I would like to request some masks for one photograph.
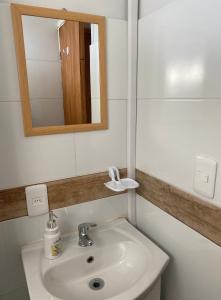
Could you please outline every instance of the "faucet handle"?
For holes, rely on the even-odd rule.
[[[97,225],[96,223],[92,223],[88,222],[90,223],[83,223],[79,224],[78,229],[80,233],[80,230],[83,234],[87,234],[87,231],[92,227],[96,227]]]
[[[96,227],[98,225],[95,223],[87,223],[90,229],[90,227]]]

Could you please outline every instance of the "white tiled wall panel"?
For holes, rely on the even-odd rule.
[[[127,159],[126,152],[126,125],[127,101],[123,100],[119,100],[115,101],[113,100],[108,102],[109,120],[109,130],[107,131],[104,130],[100,131],[88,132],[76,134],[76,151],[77,171],[77,175],[87,174],[92,173],[92,170],[98,172],[104,170],[108,170],[108,166],[115,165],[119,168],[125,167]]]
[[[0,77],[0,140],[4,141],[0,146],[0,166],[5,175],[0,177],[0,189],[22,185],[38,183],[39,182],[74,176],[77,174],[76,166],[79,166],[79,174],[89,173],[93,173],[97,171],[105,171],[109,165],[115,164],[120,167],[126,167],[126,105],[127,89],[126,84],[127,78],[126,57],[125,50],[127,46],[127,22],[122,20],[107,19],[107,59],[108,89],[110,96],[113,100],[109,101],[109,113],[108,117],[110,126],[108,130],[94,132],[33,137],[28,138],[24,137],[21,112],[21,108],[18,84],[16,61],[10,12],[10,8],[8,4],[0,4],[0,26],[1,50],[0,63],[1,68]],[[42,88],[35,89],[31,95],[34,98],[40,98],[45,99],[45,95],[40,94],[42,90],[46,90],[48,100],[57,96],[56,86],[50,84],[50,77],[44,68],[43,72],[45,76],[36,76],[36,80]],[[88,153],[81,149],[85,144],[90,145],[92,150]],[[98,166],[94,160],[98,157],[99,159]],[[36,69],[32,60],[32,70]],[[40,109],[39,105],[35,105],[35,109]],[[37,70],[42,65],[38,62]],[[76,149],[83,153],[76,153]],[[32,99],[34,103],[37,99]],[[48,110],[44,110],[46,115]],[[75,160],[79,158],[79,163]],[[118,8],[120,10],[120,2]]]
[[[138,107],[137,144],[137,168],[153,175],[172,184],[192,193],[194,193],[193,188],[193,180],[195,164],[195,156],[198,154],[206,154],[211,156],[220,163],[221,155],[220,150],[221,144],[219,134],[220,134],[221,122],[220,114],[221,110],[221,100],[195,101],[176,101],[154,100],[150,101],[144,100],[138,100]],[[220,179],[221,181],[220,167],[218,166],[216,191],[215,192],[215,199],[211,202],[221,206],[221,190]]]
[[[219,135],[220,130],[221,96],[220,79],[221,59],[219,54],[221,50],[220,15],[221,2],[217,0],[178,0],[174,1],[166,0],[147,1],[142,0],[140,10],[139,33],[138,96],[137,135],[137,168],[193,194],[193,180],[195,164],[195,155],[202,154],[210,156],[219,162],[214,200],[203,199],[221,207],[221,181],[220,166],[221,158],[220,149],[221,145]],[[171,262],[163,278],[163,300],[219,300],[221,293],[219,281],[221,274],[220,248],[202,236],[140,197],[137,198],[137,216],[138,226],[171,256]]]
[[[0,166],[1,173],[0,180],[0,189],[8,188],[22,185],[26,185],[63,178],[75,176],[76,170],[74,135],[72,134],[54,135],[24,138],[22,119],[21,107],[19,102],[2,102],[0,105]]]
[[[108,91],[108,99],[127,99],[127,22],[121,20],[117,20],[109,19],[107,22],[107,45],[106,43],[107,51],[107,69]]]
[[[220,74],[221,64],[220,48],[221,50],[220,19],[220,14],[221,4],[219,0],[178,0],[166,5],[141,19],[139,22],[139,56],[138,79],[138,97],[143,99],[150,98],[221,98]]]
[[[97,0],[93,1],[89,0],[72,0],[74,1],[66,0],[53,0],[53,4],[51,0],[14,0],[13,3],[30,5],[46,7],[60,9],[65,8],[72,11],[81,12],[85,13],[101,15],[112,18],[121,19],[127,19],[127,0]],[[1,0],[0,3],[11,3],[11,0]]]
[[[139,18],[141,18],[148,14],[149,14],[158,9],[172,2],[177,0],[140,0],[139,3]]]
[[[47,219],[47,215],[36,217],[25,217],[3,222],[0,223],[0,232],[1,236],[0,251],[1,252],[0,259],[1,268],[0,269],[0,295],[9,294],[3,297],[3,300],[9,299],[18,300],[26,300],[22,298],[19,298],[17,293],[13,294],[13,291],[20,288],[20,293],[25,293],[24,289],[21,288],[25,285],[25,279],[20,256],[21,246],[27,243],[38,240],[42,238]],[[61,209],[55,210],[56,214],[59,218],[58,220],[62,233],[77,231],[77,227],[80,223],[87,222],[94,222],[98,224],[101,224],[109,220],[120,217],[127,217],[127,194],[102,199]],[[15,298],[11,298],[14,294]]]
[[[109,104],[109,122],[110,126],[108,130],[86,133],[55,135],[24,138],[16,61],[13,37],[9,1],[3,0],[0,5],[0,135],[0,189],[8,188],[70,177],[80,174],[91,173],[98,171],[105,171],[108,166],[114,164],[120,167],[126,167],[126,126],[127,70],[126,66],[127,62],[127,22],[115,19],[126,19],[126,0],[115,0],[111,1],[103,0],[89,1],[70,0],[58,1],[44,1],[40,0],[30,1],[14,1],[15,3],[62,8],[107,16],[113,19],[107,19],[107,64],[108,84]],[[24,244],[42,237],[44,226],[45,228],[46,217],[31,218],[26,217],[0,223],[0,234],[1,238],[0,249],[0,300],[28,300],[20,254],[20,247]],[[98,223],[104,222],[105,220],[127,215],[127,195],[122,195],[71,207],[57,211],[62,232],[74,230],[80,222],[91,221]],[[39,90],[34,90],[33,97],[40,97],[45,106],[50,106],[47,102],[55,96],[56,87],[48,84],[49,77],[44,70],[44,80],[38,80],[41,86]],[[30,58],[48,60],[48,52],[32,50]],[[47,99],[41,94],[42,86],[48,90]],[[47,47],[52,42],[47,39]],[[38,62],[38,70],[42,66]],[[89,148],[87,153],[83,147]],[[49,110],[44,109],[45,113]]]
[[[168,253],[171,259],[168,267],[163,277],[163,299],[166,300],[220,300],[221,290],[220,280],[221,258],[221,248],[208,240],[193,230],[169,215],[138,195],[137,198],[137,212],[138,228],[142,231]]]
[[[0,37],[1,41],[0,54],[0,101],[17,100],[17,102],[20,98],[19,93],[20,95],[19,88],[16,61],[12,28],[11,16],[9,6],[4,4],[0,4]]]

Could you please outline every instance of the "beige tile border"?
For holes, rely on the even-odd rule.
[[[163,210],[182,222],[188,226],[201,234],[221,247],[221,208],[218,207],[206,202],[195,196],[185,192],[156,178],[153,177],[139,170],[136,170],[136,178],[140,185],[137,191],[139,195],[145,198]]]
[[[147,174],[141,171],[137,170],[136,177],[140,185],[137,191],[139,195],[145,198],[160,208],[218,245],[221,246],[221,209],[177,188]],[[117,194],[107,189],[104,184],[109,178],[106,172],[53,181],[47,183],[49,202],[50,209],[55,209],[108,197],[109,197]],[[27,212],[25,196],[25,187],[19,187],[5,190],[0,190],[0,221],[26,216]],[[121,176],[126,177],[126,169],[121,169]]]
[[[61,208],[72,205],[95,200],[112,196],[117,194],[111,191],[104,186],[104,183],[110,180],[107,172],[103,172],[89,175],[75,177],[61,180],[54,181],[46,183],[48,189],[49,205],[51,209]],[[2,221],[19,217],[25,216],[27,215],[27,211],[25,193],[25,187],[20,187],[4,190],[0,190],[0,221]],[[126,169],[121,169],[120,172],[122,177],[125,177],[127,172]]]

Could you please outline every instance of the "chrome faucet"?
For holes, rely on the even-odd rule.
[[[88,235],[88,232],[91,227],[96,227],[96,224],[94,223],[83,223],[78,226],[79,236],[79,246],[84,247],[91,246],[95,243],[94,242]]]

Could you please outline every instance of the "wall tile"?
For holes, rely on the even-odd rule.
[[[139,18],[145,17],[146,15],[151,13],[156,10],[157,10],[170,3],[177,0],[144,0],[140,0],[139,7]]]
[[[6,288],[8,277],[4,276],[3,272],[6,272],[7,268],[7,261],[5,259],[7,252],[6,246],[4,240],[4,229],[2,225],[0,223],[0,235],[1,239],[0,248],[0,266],[1,264],[0,275],[1,278],[0,283],[0,300],[1,298],[1,294],[4,292],[8,292],[8,289]]]
[[[126,150],[126,121],[127,105],[126,101],[120,100],[116,101],[108,101],[109,121],[109,125],[107,130],[95,131],[94,132],[76,133],[76,151],[77,171],[77,175],[80,175],[93,173],[107,170],[110,165],[115,165],[119,168],[122,168],[126,166],[127,153]]]
[[[127,99],[127,22],[125,21],[113,19],[108,19],[107,22],[107,72],[108,94],[108,99]]]
[[[108,130],[86,133],[56,135],[25,138],[23,132],[21,109],[14,44],[9,4],[9,0],[3,0],[4,4],[0,3],[0,38],[1,42],[0,53],[0,69],[3,70],[0,75],[0,134],[0,169],[5,171],[0,178],[0,189],[71,177],[77,175],[76,168],[76,157],[78,160],[79,174],[91,173],[95,171],[104,170],[111,164],[115,164],[119,167],[126,167],[126,101],[118,99],[127,99],[127,21],[107,20],[107,62],[108,91],[109,97],[118,101],[109,101],[109,116],[110,122]],[[46,220],[46,216],[31,219],[27,217],[0,223],[0,233],[2,240],[0,247],[0,299],[26,299],[26,292],[23,288],[25,283],[20,254],[21,246],[25,243],[41,238]],[[99,200],[74,207],[65,208],[55,211],[60,217],[59,221],[61,225],[62,233],[76,229],[78,223],[89,220],[100,223],[108,219],[127,215],[127,195],[121,195],[115,197]],[[127,0],[116,0],[110,1],[104,0],[88,1],[71,0],[57,1],[45,1],[39,0],[25,1],[15,0],[14,3],[62,8],[64,7],[71,10],[104,15],[108,17],[126,19]],[[34,95],[40,97],[39,91],[35,91]],[[54,87],[50,87],[50,93],[55,91]],[[85,151],[85,147],[89,148],[89,151]]]
[[[143,18],[139,22],[139,55],[138,78],[138,98],[145,98],[217,98],[221,97],[220,73],[221,63],[220,51],[221,49],[221,38],[219,28],[220,12],[221,4],[219,0],[207,0],[203,1],[197,0],[187,0],[185,1],[174,1],[149,15]]]
[[[165,0],[144,1],[140,0],[139,38],[138,91],[137,144],[137,168],[193,194],[193,180],[195,164],[195,155],[202,154],[212,156],[218,163],[217,183],[214,200],[203,199],[221,207],[220,162],[220,141],[219,134],[221,126],[220,117],[221,105],[220,70],[221,64],[220,53],[221,43],[219,22],[220,18],[220,1],[216,0],[187,0],[183,1]],[[219,282],[221,262],[220,257],[220,248],[205,238],[142,198],[137,196],[137,215],[138,227],[170,255],[171,259],[169,266],[163,277],[163,283],[162,300],[196,300],[209,299],[216,300],[220,298],[221,291]]]
[[[8,102],[4,103],[0,103],[0,138],[1,142],[0,147],[0,169],[4,171],[4,175],[0,177],[0,189],[31,184],[64,178],[71,177],[76,175],[75,168],[75,158],[74,135],[72,134],[53,135],[37,137],[24,137],[23,129],[22,125],[21,106],[19,102]]]
[[[221,128],[220,112],[221,110],[221,101],[217,100],[211,101],[162,101],[151,100],[153,101],[138,100],[137,151],[137,168],[153,175],[193,194],[193,179],[195,164],[195,156],[198,154],[205,154],[213,157],[219,162],[221,161],[220,148],[221,147],[218,128]],[[220,168],[218,168],[216,192],[214,200],[209,200],[221,207],[220,197],[221,199],[220,172]]]
[[[0,4],[0,41],[1,45],[0,50],[0,71],[1,69],[0,76],[0,101],[13,100],[20,100],[20,94],[18,80],[14,43],[11,18],[10,10],[8,5]]]
[[[52,0],[14,0],[13,3],[30,5],[46,7],[60,9],[65,8],[73,11],[94,14],[99,15],[103,15],[110,18],[123,19],[127,19],[127,0],[98,0],[94,1],[88,0],[72,0],[74,1],[66,0],[61,1],[59,0],[54,0],[52,5]],[[11,0],[1,0],[2,3],[11,3]]]
[[[75,158],[74,135],[70,134],[38,137],[28,138],[24,138],[23,133],[20,102],[8,105],[4,102],[1,107],[1,123],[0,138],[6,141],[1,147],[2,153],[8,153],[6,158],[3,154],[0,158],[1,167],[5,169],[5,176],[0,179],[0,188],[4,188],[35,183],[42,181],[54,180],[75,175]],[[110,123],[113,130],[85,133],[80,133],[76,135],[79,141],[84,142],[86,136],[90,144],[93,138],[99,143],[104,145],[105,143],[110,147],[117,143],[118,147],[112,147],[111,151],[107,151],[104,156],[108,159],[106,163],[104,158],[101,164],[94,167],[95,161],[91,162],[90,158],[100,157],[101,149],[95,147],[88,161],[88,167],[84,162],[84,158],[82,154],[80,155],[79,168],[79,173],[83,175],[84,169],[87,173],[96,170],[103,170],[113,162],[120,167],[126,165],[126,103],[123,108],[119,100],[115,102],[119,102],[119,110],[117,104],[110,104],[110,111],[114,107],[119,120],[114,116],[114,121]],[[110,95],[113,99],[126,99],[127,95],[127,89],[126,85],[127,77],[127,55],[125,55],[127,47],[127,22],[119,20],[109,19],[107,23],[108,88]],[[19,100],[19,88],[12,93],[14,84],[17,87],[17,73],[9,5],[1,4],[2,12],[0,16],[1,28],[8,28],[9,32],[2,32],[4,38],[3,43],[7,51],[1,57],[0,64],[7,69],[10,73],[6,80],[0,78],[0,84],[2,84],[0,99],[3,102],[11,100]],[[36,89],[32,96],[37,97],[45,96],[40,93],[43,89]],[[47,97],[54,97],[54,89],[52,85]],[[39,84],[44,88],[46,80],[42,80]],[[121,139],[121,132],[125,138]],[[116,43],[119,47],[113,47]],[[53,150],[58,148],[58,152]],[[81,143],[78,148],[81,149]],[[40,68],[39,62],[37,67]],[[122,112],[123,116],[119,113]]]
[[[118,195],[100,200],[94,200],[96,201],[86,203],[86,205],[80,204],[75,206],[71,206],[67,208],[67,215],[69,220],[71,220],[72,225],[69,231],[72,230],[73,227],[76,231],[79,223],[88,222],[94,222],[98,224],[98,225],[119,217],[127,217],[127,194],[122,195]]]
[[[185,300],[189,299],[200,300],[205,299],[220,300],[221,288],[219,283],[221,263],[221,251],[220,247],[212,243],[202,236],[141,197],[137,195],[137,212],[138,228],[141,230],[169,254],[171,260],[163,278],[163,299],[166,300]]]

